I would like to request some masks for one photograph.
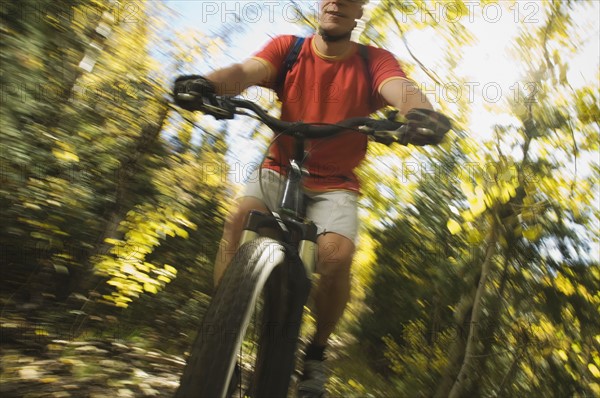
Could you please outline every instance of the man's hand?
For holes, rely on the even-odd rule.
[[[434,145],[440,143],[452,126],[450,120],[441,113],[426,109],[415,108],[410,110],[406,115],[406,124],[401,127],[402,134],[400,138],[399,143],[403,145],[411,144],[420,146],[427,145]]]
[[[214,84],[205,78],[199,75],[184,75],[176,78],[173,91],[174,102],[180,107],[189,111],[203,110],[203,105],[212,103],[211,99],[213,99],[216,92]]]

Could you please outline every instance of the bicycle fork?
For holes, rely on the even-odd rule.
[[[239,244],[240,248],[243,244],[255,239],[259,236],[259,230],[263,228],[276,228],[286,235],[296,237],[298,255],[305,269],[307,278],[311,278],[313,273],[315,272],[317,247],[316,242],[317,232],[317,228],[315,224],[311,222],[302,222],[292,219],[283,219],[277,214],[269,215],[259,211],[253,210],[249,214],[246,226],[242,233]]]

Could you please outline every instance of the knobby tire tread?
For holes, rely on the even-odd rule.
[[[265,304],[266,318],[264,323],[279,326],[276,331],[262,329],[257,363],[261,363],[257,378],[253,387],[260,392],[253,396],[258,398],[287,388],[292,368],[292,363],[299,326],[299,317],[305,296],[296,294],[289,295],[285,286],[290,275],[285,275],[287,267],[276,266],[269,280],[261,282],[261,271],[264,255],[275,256],[275,251],[282,251],[283,247],[275,240],[268,238],[259,238],[241,246],[224,274],[219,286],[208,307],[194,343],[178,389],[175,398],[220,398],[225,385],[229,384],[229,369],[236,360],[239,348],[238,339],[238,331],[245,331],[251,318],[244,315],[252,305],[252,298],[257,289],[266,289]],[[277,336],[282,335],[285,328],[286,338],[273,338],[272,333]],[[291,328],[287,327],[287,323],[295,323],[298,317],[298,324]],[[287,310],[291,303],[296,309]],[[273,380],[285,380],[277,383]],[[279,392],[278,396],[286,396]],[[281,365],[281,360],[287,364]]]

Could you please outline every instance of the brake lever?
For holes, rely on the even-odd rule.
[[[402,125],[399,129],[393,130],[375,130],[371,128],[365,129],[363,131],[369,132],[375,141],[389,146],[393,143],[397,143],[405,146],[409,144],[409,137],[407,133],[409,129],[408,125]],[[413,126],[413,135],[416,134],[424,138],[427,137],[434,137],[438,135],[431,129],[421,127],[415,128]]]
[[[202,112],[212,115],[215,119],[219,120],[224,119],[233,119],[235,112],[235,108],[231,108],[224,106],[224,104],[219,104],[218,106],[214,106],[209,104],[203,104],[202,108]]]
[[[224,119],[234,119],[235,107],[228,99],[228,97],[218,96],[207,98],[206,96],[198,110],[204,113],[211,115],[217,120]],[[178,93],[176,98],[186,101],[194,101],[199,97],[199,93],[192,92],[190,93]]]
[[[177,99],[187,101],[193,101],[196,97],[193,95],[192,94],[179,92],[178,94],[177,92]]]
[[[387,114],[387,118],[374,121],[372,124],[358,127],[360,131],[372,137],[375,141],[389,146],[393,143],[401,143],[407,127],[404,123],[398,127],[400,123],[395,120],[397,111],[392,111]]]
[[[364,133],[372,137],[374,141],[390,146],[393,143],[401,143],[401,137],[403,136],[403,132],[400,130],[376,130],[369,126],[360,126],[359,131]]]
[[[374,132],[373,137],[375,141],[389,146],[394,143],[401,143],[401,139],[403,135],[399,130],[381,130]]]

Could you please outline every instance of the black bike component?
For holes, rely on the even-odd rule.
[[[414,145],[431,145],[438,144],[443,139],[445,135],[451,128],[451,121],[444,115],[435,111],[427,109],[416,108],[410,110],[406,115],[406,133],[403,137],[406,143],[410,143]]]
[[[302,134],[294,134],[294,155],[290,162],[287,175],[286,184],[283,193],[279,211],[299,220],[304,218],[304,196],[302,192],[302,179],[305,173],[302,167],[302,163],[306,160],[307,156],[305,149],[305,140]]]
[[[281,202],[279,212],[286,214],[298,220],[303,219],[304,207],[304,196],[302,192],[302,178],[303,172],[300,164],[294,160],[291,160]]]
[[[237,350],[248,325],[249,315],[254,308],[258,295],[263,289],[268,278],[274,269],[282,267],[278,259],[284,260],[284,249],[280,243],[269,238],[261,237],[243,245],[238,251],[224,274],[219,286],[207,310],[200,328],[192,347],[191,354],[184,370],[179,388],[175,394],[175,398],[204,397],[224,397],[237,361]],[[288,299],[282,300],[281,297],[268,296],[266,306],[278,310],[269,310],[270,316],[266,318],[267,324],[289,325],[292,321],[286,308]],[[285,369],[285,365],[277,363],[269,370]],[[296,266],[295,274],[305,272],[303,266]],[[287,286],[294,286],[294,281],[287,280],[280,282]],[[269,395],[285,397],[285,393],[280,392]],[[273,360],[280,360],[280,356],[268,359],[269,364]],[[284,375],[276,372],[277,377],[285,379]],[[278,348],[282,349],[287,346],[277,343]],[[294,290],[295,295],[301,293]],[[272,315],[279,314],[279,318]]]
[[[231,379],[237,359],[236,352],[239,348],[259,293],[265,291],[264,320],[261,333],[255,378],[251,390],[254,397],[266,396],[285,397],[293,366],[295,349],[303,310],[310,288],[309,276],[298,254],[296,246],[302,240],[316,241],[316,226],[310,222],[304,222],[301,198],[296,197],[284,202],[278,217],[251,211],[247,229],[257,232],[264,227],[274,227],[280,231],[285,243],[264,237],[257,238],[241,246],[225,273],[206,313],[200,330],[192,348],[192,354],[184,371],[176,397],[223,397]],[[259,106],[249,101],[233,98],[215,96],[211,102],[216,105],[209,113],[227,117],[240,112],[236,108],[250,109],[268,126],[275,131],[292,135],[296,138],[292,170],[286,186],[288,195],[296,195],[301,192],[302,162],[305,158],[304,151],[304,139],[325,137],[350,129],[354,129],[388,142],[402,142],[407,126],[391,119],[377,120],[366,118],[353,118],[342,121],[335,125],[311,125],[300,122],[296,123],[282,121],[271,116]]]
[[[311,286],[310,280],[300,259],[297,255],[295,247],[290,245],[284,245],[286,249],[287,266],[278,267],[274,270],[265,287],[265,307],[263,311],[264,317],[255,372],[250,390],[249,397],[283,397],[287,396],[291,376],[294,369],[294,362],[298,337],[300,330],[304,306],[308,298]]]
[[[262,122],[274,131],[283,132],[293,132],[295,136],[301,135],[305,138],[313,139],[314,138],[323,138],[329,136],[360,126],[364,126],[377,128],[384,123],[386,127],[393,124],[396,129],[404,125],[400,122],[394,122],[383,120],[377,120],[366,117],[362,117],[350,118],[331,125],[312,125],[301,122],[286,122],[269,115],[263,108],[258,105],[246,100],[235,98],[227,98],[227,102],[234,107],[248,109],[257,114]]]
[[[192,111],[202,110],[205,103],[210,103],[215,101],[216,91],[214,84],[202,76],[198,75],[183,75],[176,78],[173,88],[173,96],[176,104],[185,110]]]
[[[264,228],[273,228],[278,230],[284,235],[288,235],[283,237],[287,244],[296,244],[302,240],[306,240],[316,242],[317,236],[317,226],[312,222],[305,222],[284,216],[283,214],[281,219],[277,219],[275,216],[258,211],[252,210],[249,215],[244,229],[253,231],[257,233]],[[283,231],[279,223],[282,222],[288,230],[288,232]]]

